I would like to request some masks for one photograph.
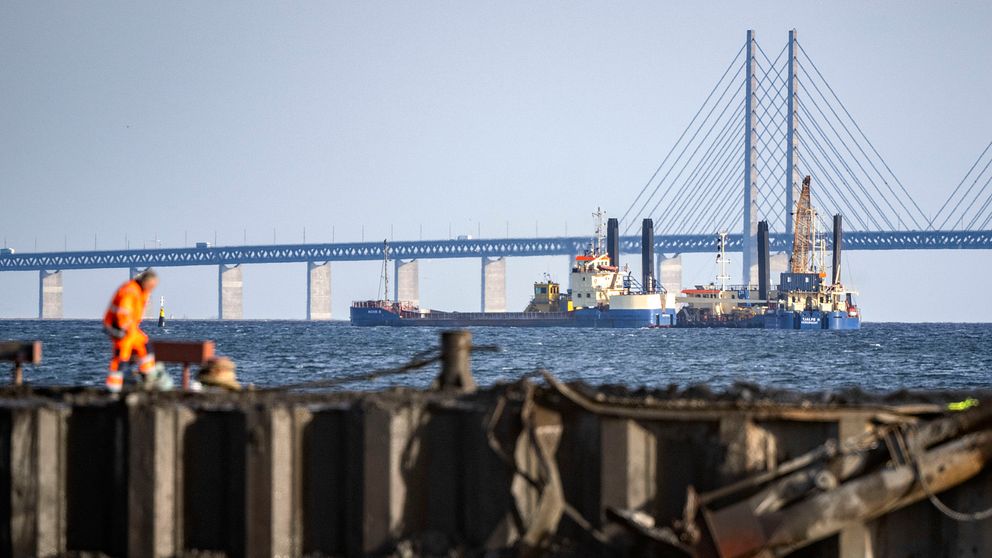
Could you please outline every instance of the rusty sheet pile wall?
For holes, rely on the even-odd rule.
[[[58,555],[74,551],[97,551],[114,556],[169,556],[208,550],[232,556],[363,555],[397,552],[421,554],[498,549],[574,555],[683,556],[677,549],[651,541],[608,519],[607,508],[640,512],[662,527],[682,519],[689,489],[704,492],[775,467],[826,442],[862,433],[869,425],[904,415],[879,407],[709,403],[640,399],[636,405],[581,407],[563,398],[559,391],[524,381],[471,394],[404,391],[325,395],[262,393],[196,395],[133,393],[117,401],[97,393],[8,391],[0,400],[0,554],[22,556]],[[870,522],[847,525],[840,533],[800,549],[795,556],[979,556],[992,547],[990,522],[960,523],[948,519],[925,500]],[[940,496],[959,509],[977,509],[992,501],[990,477],[986,471]]]

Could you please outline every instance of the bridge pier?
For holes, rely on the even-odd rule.
[[[331,262],[317,263],[310,260],[307,264],[307,310],[306,319],[313,321],[325,321],[331,319]]]
[[[411,302],[415,305],[419,305],[419,261],[415,259],[411,260],[407,260],[395,259],[395,267],[394,300],[399,301]]]
[[[482,264],[481,312],[506,312],[506,257],[491,258],[483,256]]]
[[[231,266],[219,264],[218,319],[225,320],[238,320],[243,319],[243,285],[242,266],[239,264]]]
[[[774,285],[778,285],[780,280],[780,274],[787,271],[789,266],[789,255],[785,252],[778,252],[771,255],[769,263],[770,269],[770,284]]]
[[[668,299],[678,295],[682,289],[682,273],[683,269],[681,257],[681,254],[677,254],[667,257],[663,254],[658,254],[656,259],[657,263],[657,270],[656,277],[661,286],[671,295]],[[670,301],[666,299],[666,303]]]
[[[58,270],[54,271],[41,270],[39,273],[39,319],[63,319],[63,280],[62,271]]]

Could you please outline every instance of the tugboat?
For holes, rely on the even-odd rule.
[[[602,220],[605,214],[597,210],[595,235],[586,252],[576,256],[569,275],[570,289],[563,293],[559,284],[548,277],[534,284],[534,296],[523,312],[462,313],[431,310],[409,302],[389,300],[388,291],[389,246],[384,244],[383,278],[387,286],[380,300],[359,301],[352,304],[350,312],[351,324],[357,326],[425,326],[448,327],[486,326],[503,327],[581,327],[614,328],[669,327],[675,325],[675,312],[666,303],[670,298],[647,273],[646,288],[636,281],[626,266],[619,267],[619,222],[609,218],[605,236]],[[644,243],[645,261],[653,261],[653,242]],[[603,249],[604,238],[608,247]]]
[[[716,327],[782,329],[859,329],[861,324],[860,310],[854,303],[855,292],[847,289],[841,282],[842,215],[834,215],[832,276],[830,282],[826,283],[826,241],[816,232],[817,214],[811,203],[810,192],[810,177],[806,176],[796,208],[794,239],[789,271],[780,274],[779,286],[774,287],[769,284],[768,226],[766,221],[759,222],[758,231],[759,255],[759,285],[728,286],[726,246],[727,232],[719,232],[717,262],[721,270],[716,283],[684,290],[675,302],[685,305],[678,312],[677,327]]]

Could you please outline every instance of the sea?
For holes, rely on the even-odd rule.
[[[827,392],[852,388],[880,393],[906,389],[988,389],[992,380],[992,324],[928,324],[866,323],[860,331],[801,331],[710,329],[472,328],[473,342],[490,350],[472,355],[473,374],[480,385],[510,382],[544,368],[564,380],[581,380],[594,385],[615,384],[631,388],[670,389],[704,385],[716,391],[744,383],[765,387],[806,392]],[[414,357],[437,348],[441,330],[434,328],[358,328],[343,322],[266,321],[172,321],[161,329],[151,320],[142,326],[153,339],[213,340],[218,354],[230,357],[236,363],[239,380],[262,388],[339,379],[343,381],[332,389],[349,390],[377,389],[394,386],[427,387],[438,373],[437,365],[371,379],[356,379],[368,373],[402,366]],[[0,340],[42,340],[43,363],[25,369],[25,381],[35,385],[101,385],[112,348],[98,321],[0,320]],[[178,379],[179,368],[170,368]]]

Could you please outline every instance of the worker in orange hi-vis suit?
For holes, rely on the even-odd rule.
[[[116,292],[105,314],[103,321],[104,329],[113,342],[113,355],[106,380],[106,386],[109,391],[116,393],[121,391],[125,379],[120,368],[122,363],[129,364],[133,357],[137,359],[139,372],[144,380],[155,368],[155,357],[147,349],[148,337],[139,327],[149,298],[158,283],[157,274],[149,268],[121,286]]]

